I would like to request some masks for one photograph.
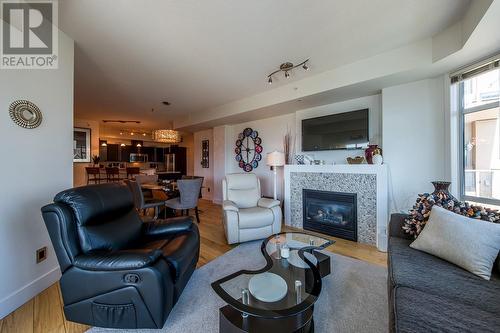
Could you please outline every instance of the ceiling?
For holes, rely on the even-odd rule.
[[[434,35],[459,20],[469,5],[469,0],[351,0],[339,1],[273,0],[236,1],[218,0],[205,1],[125,0],[65,0],[59,2],[59,20],[61,29],[75,40],[75,117],[92,120],[113,119],[140,120],[145,128],[169,127],[174,118],[199,112],[271,89],[265,77],[285,61],[297,63],[310,57],[310,71],[295,70],[289,80],[279,77],[275,78],[272,88],[385,52]],[[161,101],[170,101],[170,106],[162,105]]]

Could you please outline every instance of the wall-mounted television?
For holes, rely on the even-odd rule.
[[[362,149],[367,147],[369,140],[369,109],[362,109],[353,111],[306,119],[302,120],[302,151],[342,150],[347,149]]]

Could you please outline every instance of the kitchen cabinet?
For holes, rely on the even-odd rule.
[[[148,162],[156,162],[155,159],[155,147],[142,147],[141,152],[143,154],[147,154],[148,158]]]
[[[120,161],[123,162],[128,162],[130,161],[130,157],[131,149],[132,147],[129,145],[125,145],[127,146],[120,146]]]
[[[119,158],[119,145],[117,144],[107,144],[106,149],[107,147],[107,152],[106,161],[116,162],[120,161]]]
[[[153,162],[163,163],[164,161],[164,148],[162,147],[155,147],[155,161]]]

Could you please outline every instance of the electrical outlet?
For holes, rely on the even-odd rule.
[[[36,262],[37,264],[42,262],[43,261],[47,258],[47,248],[46,246],[41,248],[36,251]]]

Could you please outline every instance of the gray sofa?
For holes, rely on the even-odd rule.
[[[494,272],[490,281],[482,279],[455,265],[436,257],[409,247],[413,239],[402,231],[402,227],[406,214],[392,214],[389,227],[388,268],[388,282],[389,316],[390,332],[500,332],[500,278],[498,260],[494,268]]]

